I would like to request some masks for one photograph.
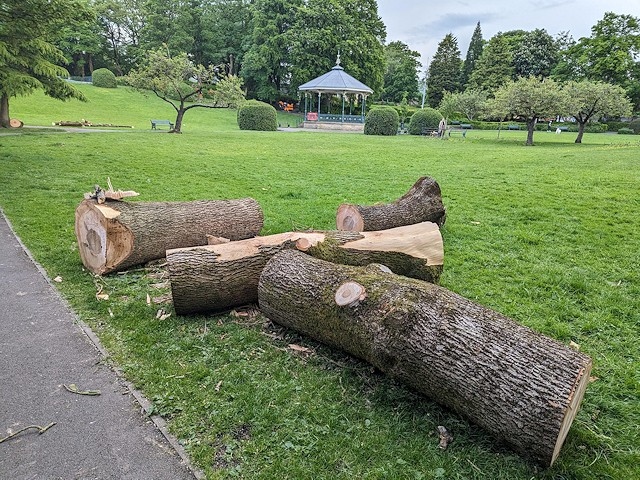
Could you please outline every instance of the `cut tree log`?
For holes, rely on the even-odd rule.
[[[168,250],[166,254],[175,311],[179,314],[206,312],[223,312],[235,307],[258,302],[257,288],[260,275],[268,260],[279,251],[294,248],[319,258],[340,263],[359,265],[374,263],[384,264],[396,273],[437,283],[442,272],[443,258],[443,242],[438,226],[430,222],[376,232],[342,232],[336,231],[314,232],[291,232],[239,241],[199,247]]]
[[[440,226],[444,225],[446,214],[442,201],[440,188],[437,182],[431,177],[421,177],[404,196],[392,203],[379,205],[367,206],[348,204],[343,204],[338,208],[336,218],[337,229],[347,231],[370,231],[383,230],[428,221],[433,222]]]
[[[365,360],[387,374],[475,422],[522,454],[546,466],[552,465],[556,459],[583,397],[592,365],[589,357],[517,323],[507,317],[436,285],[384,272],[375,266],[357,267],[332,264],[294,251],[283,251],[274,256],[264,268],[259,284],[259,306],[264,315],[275,322]],[[348,283],[357,283],[363,290],[356,301],[340,306],[335,295]]]
[[[167,249],[208,244],[207,235],[239,240],[253,237],[259,233],[263,225],[263,214],[259,205],[253,198],[230,200],[207,200],[187,202],[128,202],[107,200],[100,205],[96,199],[86,199],[76,208],[75,221],[75,231],[83,264],[92,272],[100,275],[124,269],[156,259],[164,257]]]

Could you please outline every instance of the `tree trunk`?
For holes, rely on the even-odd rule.
[[[2,94],[0,97],[0,128],[10,128],[9,104],[9,98],[7,94]]]
[[[180,108],[177,109],[177,114],[173,130],[170,131],[173,133],[181,133],[181,127],[185,111],[186,111],[184,107],[184,101],[182,101],[180,105]]]
[[[318,258],[340,263],[355,265],[365,265],[371,263],[383,264],[396,273],[437,283],[442,272],[443,258],[443,246],[441,234],[436,224],[426,222],[419,224],[382,231],[361,233],[333,231],[321,232],[291,232],[228,243],[191,248],[167,250],[167,261],[175,310],[178,315],[209,311],[220,312],[239,306],[257,302],[259,277],[268,260],[282,250],[296,248]]]
[[[533,140],[534,132],[537,121],[538,120],[534,118],[532,121],[530,118],[527,122],[527,136],[526,145],[528,146],[532,146],[533,144]]]
[[[555,461],[584,394],[591,367],[590,358],[562,344],[518,324],[506,317],[436,285],[385,273],[374,266],[356,267],[331,264],[294,251],[283,251],[272,258],[263,271],[259,284],[259,306],[263,313],[273,321],[365,360],[377,368],[425,395],[465,416],[520,452],[548,467]]]
[[[576,143],[580,144],[582,141],[583,136],[585,128],[585,122],[578,122],[579,128],[578,134],[576,138],[574,143]]]
[[[382,205],[366,206],[347,204],[342,204],[338,209],[336,217],[337,229],[348,231],[369,231],[382,230],[429,221],[442,226],[445,221],[445,208],[442,202],[440,187],[432,177],[421,177],[404,196],[392,203]]]
[[[125,269],[154,259],[163,258],[167,249],[207,244],[207,235],[220,236],[235,240],[245,239],[257,235],[263,226],[263,214],[257,202],[250,198],[234,200],[219,200],[184,202],[138,202],[108,201],[100,205],[94,200],[85,200],[76,208],[75,221],[75,231],[83,264],[93,273],[102,274]]]

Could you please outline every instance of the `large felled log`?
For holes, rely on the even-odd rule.
[[[440,186],[432,177],[421,177],[404,196],[392,203],[379,205],[367,206],[348,204],[342,204],[338,209],[336,217],[337,230],[349,231],[370,231],[381,230],[428,221],[433,222],[441,226],[445,223],[445,208],[442,202]]]
[[[207,244],[207,235],[218,236],[236,240],[249,238],[258,234],[263,225],[263,213],[258,203],[250,198],[231,200],[218,200],[183,202],[139,202],[107,201],[101,204],[93,199],[84,200],[75,211],[75,231],[83,264],[93,273],[102,274],[125,269],[154,259],[163,258],[167,249]]]
[[[294,251],[283,251],[274,256],[265,267],[259,283],[259,306],[263,313],[273,321],[365,360],[384,372],[440,403],[460,413],[509,444],[520,453],[548,466],[556,459],[584,394],[591,368],[591,360],[585,355],[518,324],[506,317],[436,285],[383,272],[375,265],[356,267],[332,264]]]
[[[289,248],[296,248],[316,257],[340,263],[356,265],[365,265],[373,262],[385,264],[394,272],[437,283],[442,270],[443,258],[442,238],[437,225],[429,222],[419,224],[378,232],[292,232],[203,247],[169,250],[166,255],[174,305],[177,314],[183,314],[210,311],[224,311],[234,307],[257,302],[257,288],[260,275],[268,260],[279,251]]]

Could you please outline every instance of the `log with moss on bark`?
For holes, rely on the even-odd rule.
[[[348,231],[370,231],[381,230],[428,221],[436,223],[440,226],[444,224],[446,215],[438,183],[432,177],[421,177],[406,194],[394,202],[380,205],[366,206],[351,204],[342,204],[338,209],[336,216],[337,229]]]
[[[259,284],[259,306],[264,315],[275,322],[365,360],[385,373],[475,422],[525,456],[530,457],[545,466],[551,466],[556,459],[585,392],[591,368],[589,357],[517,323],[507,317],[436,285],[388,273],[376,265],[361,267],[339,265],[313,258],[295,251],[283,251],[274,256],[263,269]]]
[[[443,266],[443,242],[438,226],[430,222],[423,223],[377,232],[345,232],[335,231],[313,232],[291,232],[239,241],[201,247],[169,250],[166,254],[174,305],[176,313],[221,312],[239,306],[257,302],[257,288],[260,275],[268,260],[279,251],[290,248],[303,251],[313,256],[338,263],[364,265],[374,262],[384,264],[394,272],[432,282],[438,282]]]
[[[86,199],[77,207],[75,215],[75,231],[83,264],[92,272],[100,275],[129,268],[156,259],[163,258],[167,249],[208,244],[207,236],[223,237],[233,240],[245,239],[257,235],[263,227],[263,213],[258,203],[250,198],[229,200],[202,200],[186,202],[131,202],[107,200],[99,204],[97,199]]]

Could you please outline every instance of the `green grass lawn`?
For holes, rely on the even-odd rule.
[[[52,121],[79,119],[136,126],[133,130],[88,135],[22,130],[19,136],[0,136],[0,204],[16,230],[51,277],[62,276],[59,287],[80,317],[94,329],[126,376],[146,394],[208,478],[287,479],[640,479],[640,345],[640,137],[586,133],[583,145],[574,145],[575,134],[535,132],[535,147],[523,147],[527,132],[468,132],[467,137],[442,140],[409,136],[387,137],[310,132],[239,132],[233,111],[196,109],[186,113],[182,136],[150,131],[150,118],[175,118],[169,105],[122,89],[106,90],[83,85],[90,103],[59,103],[39,95],[11,100],[11,114],[29,125],[49,125]],[[457,415],[384,378],[367,365],[272,324],[258,314],[156,318],[159,307],[171,311],[171,304],[146,305],[147,294],[154,298],[169,292],[159,268],[133,270],[96,279],[82,268],[74,237],[74,210],[86,192],[110,178],[116,188],[137,190],[143,202],[254,197],[266,213],[263,235],[296,229],[335,227],[335,211],[341,202],[370,204],[398,199],[422,175],[434,176],[441,185],[448,218],[443,230],[446,254],[442,285],[565,343],[574,342],[594,360],[594,377],[556,465],[545,471],[527,462]],[[446,451],[438,450],[437,425],[444,425],[456,438]],[[287,347],[293,343],[308,347],[315,353],[302,356]],[[109,301],[96,301],[98,285],[110,295]]]

